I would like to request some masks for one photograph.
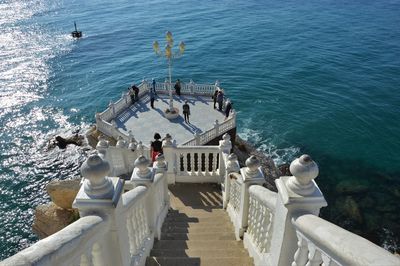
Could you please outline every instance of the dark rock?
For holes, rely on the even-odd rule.
[[[291,176],[290,169],[289,170],[290,166],[290,165],[291,164],[288,163],[278,166],[278,168],[280,172],[280,176]]]
[[[355,180],[343,180],[345,181],[341,181],[336,187],[336,191],[341,194],[350,194],[363,193],[368,191],[368,186],[367,184],[363,184],[361,181]]]
[[[361,212],[357,203],[351,196],[347,196],[344,201],[343,205],[343,209],[344,211],[348,216],[348,217],[357,222],[360,224],[363,222],[363,218]]]
[[[265,187],[273,191],[277,191],[275,183],[275,179],[279,178],[280,174],[279,169],[275,165],[272,159],[257,149],[247,142],[243,140],[238,136],[236,136],[235,144],[233,147],[233,152],[238,156],[238,160],[241,167],[244,167],[246,159],[250,157],[251,155],[255,155],[260,161],[263,172],[265,176],[266,182]]]
[[[79,146],[83,146],[84,136],[77,134],[75,134],[69,137],[65,138],[64,138],[60,136],[56,136],[55,138],[54,145],[58,146],[60,149],[64,149],[68,146],[67,145],[71,144]]]

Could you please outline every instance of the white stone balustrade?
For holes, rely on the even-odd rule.
[[[131,140],[128,146],[127,143],[124,139],[120,138],[116,146],[110,146],[108,141],[102,138],[100,138],[96,148],[101,155],[110,163],[111,167],[110,176],[119,176],[126,175],[130,176],[133,170],[134,166],[134,161],[138,158],[140,153],[149,153],[144,151],[144,146],[141,147]],[[141,150],[143,147],[143,151]]]
[[[393,255],[387,251],[377,246],[371,242],[342,228],[311,214],[307,214],[292,218],[292,222],[296,231],[298,239],[298,246],[293,259],[292,266],[315,265],[329,265],[333,266],[340,265],[365,266],[385,265],[390,266],[400,265],[400,258]]]
[[[254,259],[256,265],[263,265],[269,260],[272,235],[272,226],[274,218],[277,197],[277,193],[269,190],[261,186],[255,185],[249,187],[249,193],[250,197],[249,204],[248,223],[248,227],[243,237],[243,242],[249,253]]]
[[[294,254],[297,248],[297,239],[295,230],[291,223],[291,219],[299,213],[310,213],[318,216],[321,207],[328,206],[321,192],[313,179],[317,177],[318,173],[318,167],[314,161],[307,155],[303,155],[291,163],[290,168],[293,176],[283,176],[275,181],[279,192],[276,205],[276,210],[273,225],[273,236],[271,246],[271,252],[273,255],[271,265],[290,265],[292,261],[292,254]]]
[[[76,265],[120,265],[117,261],[113,261],[114,257],[112,253],[114,248],[108,236],[110,221],[97,215],[92,215],[81,218],[67,227],[25,249],[13,256],[1,262],[0,265],[4,266],[15,265],[15,266],[30,265],[52,266],[57,265],[63,266]]]
[[[171,177],[175,179],[171,183],[177,182],[190,183],[221,183],[220,174],[220,150],[218,146],[198,146],[194,147],[190,146],[182,146],[178,147],[173,147],[164,151],[164,155],[168,162],[172,160],[167,158],[175,158],[175,162],[171,161],[175,166],[175,176]]]
[[[115,123],[116,117],[124,110],[128,108],[132,103],[128,93],[122,93],[122,97],[114,103],[111,100],[107,109],[101,113],[96,113],[95,116],[97,130],[108,136],[118,139],[120,137],[129,142],[131,136],[119,130]],[[190,140],[182,144],[183,146],[203,145],[214,139],[220,135],[236,127],[236,118],[233,111],[228,119],[219,124],[218,120],[213,126],[213,128],[202,133]],[[205,84],[196,84],[192,81],[188,83],[181,82],[181,93],[184,94],[212,96],[217,85]],[[167,81],[165,82],[156,82],[156,92],[162,94],[168,94],[168,88],[171,84]],[[139,97],[141,97],[148,92],[151,86],[146,80],[143,80],[141,84],[138,85],[139,91]],[[215,83],[219,85],[219,82]]]
[[[81,168],[84,182],[73,204],[79,210],[81,218],[64,229],[5,260],[0,265],[145,265],[146,258],[150,253],[155,238],[160,239],[162,224],[170,207],[167,180],[167,175],[171,168],[173,174],[182,167],[187,171],[178,182],[203,182],[205,176],[194,169],[200,167],[197,160],[207,153],[210,157],[208,166],[214,169],[215,165],[211,160],[213,156],[227,155],[228,143],[207,147],[174,147],[171,137],[167,137],[163,144],[165,155],[159,155],[150,169],[148,159],[142,156],[137,159],[135,175],[139,182],[127,192],[123,194],[124,183],[122,179],[106,176],[111,168],[104,159],[109,152],[108,142],[100,140],[98,147],[100,155],[91,155],[83,164]],[[320,208],[326,205],[325,199],[314,180],[318,174],[318,165],[306,154],[293,161],[290,167],[293,176],[285,176],[276,180],[278,194],[260,186],[264,180],[257,158],[252,156],[246,162],[246,167],[240,169],[235,154],[218,158],[223,161],[225,172],[225,185],[230,184],[229,188],[225,187],[225,193],[229,194],[224,201],[228,202],[227,209],[235,228],[235,234],[238,240],[243,236],[243,243],[254,260],[255,265],[276,266],[350,265],[361,266],[386,265],[400,265],[400,259],[365,239],[341,228],[318,217]],[[176,160],[183,154],[188,155],[184,161]],[[218,167],[208,173],[218,175]],[[193,168],[189,169],[181,163],[188,164]],[[117,149],[127,149],[126,145]],[[139,179],[147,181],[142,184]]]
[[[227,156],[224,156],[223,158],[225,162],[225,179],[222,185],[223,204],[223,208],[226,209],[227,205],[230,200],[231,182],[235,181],[236,182],[235,180],[231,180],[231,174],[234,173],[238,173],[240,170],[240,166],[239,164],[237,155],[233,153],[232,153]]]
[[[243,236],[244,232],[247,227],[248,220],[249,204],[249,189],[250,185],[261,184],[265,183],[265,179],[263,174],[260,168],[260,161],[253,155],[245,161],[246,166],[240,170],[241,176],[234,181],[236,182],[231,182],[231,191],[234,191],[234,198],[232,198],[232,205],[228,203],[228,207],[227,210],[234,225],[235,229],[235,235],[238,240]],[[239,203],[237,203],[238,197],[237,193],[238,187],[240,191],[239,198]]]

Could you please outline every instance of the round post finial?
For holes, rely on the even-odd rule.
[[[222,139],[219,144],[220,144],[220,149],[221,149],[223,153],[229,154],[230,153],[232,148],[232,144],[230,140],[231,138],[229,134],[225,133],[222,137]]]
[[[144,149],[143,145],[141,141],[140,140],[137,146],[137,149],[140,156],[143,156],[144,150]]]
[[[151,176],[151,172],[148,166],[150,162],[149,161],[145,156],[141,155],[135,160],[134,165],[136,169],[135,170],[136,173],[138,177],[143,178],[150,178]]]
[[[230,173],[236,172],[236,173],[240,171],[240,166],[239,164],[237,155],[233,153],[231,153],[227,158],[226,168],[226,172],[229,174]]]
[[[167,170],[167,166],[165,160],[164,154],[158,154],[156,157],[156,162],[155,166],[156,170],[156,173],[160,173],[168,171]]]
[[[167,133],[162,144],[163,147],[167,146],[171,146],[173,145],[172,141],[172,137],[171,135]]]
[[[102,155],[104,156],[109,146],[109,142],[103,137],[99,136],[99,140],[96,146],[97,151]]]
[[[135,139],[134,138],[132,139],[131,140],[129,144],[128,149],[132,150],[130,151],[135,151],[137,147]]]
[[[111,180],[106,176],[110,171],[110,164],[97,154],[93,154],[88,157],[86,161],[82,164],[81,169],[81,174],[85,177],[84,186],[84,190],[87,195],[91,198],[98,199],[111,199],[114,192],[114,188]]]
[[[314,179],[318,176],[319,170],[318,166],[312,159],[309,155],[305,154],[291,162],[289,169],[293,176],[289,179],[288,184],[289,188],[294,192],[298,194],[303,196],[310,195],[315,191],[315,187],[312,181]]]
[[[120,136],[119,135],[118,140],[116,144],[116,147],[119,148],[126,148],[127,146],[127,142]]]
[[[251,155],[245,162],[246,166],[246,174],[249,174],[247,175],[252,176],[258,172],[258,168],[260,167],[260,162],[256,156],[255,155]]]

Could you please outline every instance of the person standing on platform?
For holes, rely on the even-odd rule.
[[[176,95],[180,96],[181,94],[181,84],[179,79],[178,78],[174,86],[176,94]]]
[[[217,96],[219,91],[219,90],[217,87],[215,91],[214,92],[214,93],[212,97],[214,105],[214,109],[216,109]]]
[[[157,95],[156,90],[156,82],[154,78],[152,80],[152,86],[150,90],[152,90],[155,95]]]
[[[154,141],[151,142],[151,157],[153,162],[154,162],[158,154],[163,153],[162,146],[161,137],[159,133],[155,133],[154,136]]]
[[[129,86],[129,95],[131,99],[132,105],[135,101],[134,90],[134,85],[135,87],[134,83],[130,88]]]
[[[134,84],[132,87],[134,94],[134,99],[136,103],[139,99],[139,88]]]
[[[225,110],[225,120],[229,117],[230,111],[231,113],[233,103],[229,100],[227,100]]]
[[[185,122],[189,123],[190,124],[189,120],[190,112],[190,107],[187,100],[186,99],[185,103],[182,108],[183,110],[184,118]]]
[[[220,90],[217,95],[218,109],[218,110],[222,112],[222,108],[224,95],[222,90]]]
[[[150,96],[150,104],[152,109],[154,109],[155,94],[153,90],[150,90],[149,94]]]

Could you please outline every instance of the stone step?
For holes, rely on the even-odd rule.
[[[169,210],[172,212],[182,211],[201,212],[209,212],[207,213],[214,212],[225,212],[227,211],[222,208],[222,205],[218,206],[183,206],[171,207]]]
[[[230,220],[228,216],[215,216],[201,217],[203,216],[197,217],[192,217],[186,216],[186,217],[182,215],[183,216],[172,216],[166,217],[165,222],[176,222],[174,221],[180,222],[197,223],[221,221],[229,222]]]
[[[225,265],[234,266],[254,266],[253,260],[249,257],[231,258],[226,258],[220,257],[222,258],[194,258],[180,257],[176,258],[162,257],[148,257],[146,261],[147,266],[193,266],[221,266]]]
[[[227,216],[227,212],[223,210],[219,209],[218,210],[210,211],[205,211],[199,210],[193,211],[189,210],[169,211],[167,217],[172,216],[179,216],[198,217],[203,217],[222,216]]]
[[[150,256],[163,257],[194,257],[209,258],[228,257],[230,258],[248,256],[248,252],[243,248],[231,248],[227,247],[224,249],[220,249],[216,250],[208,248],[209,249],[193,249],[175,250],[153,249],[150,254]]]
[[[195,240],[197,241],[189,240],[159,240],[154,243],[153,249],[164,249],[168,250],[187,249],[203,249],[208,248],[214,250],[230,248],[243,248],[243,244],[241,241],[231,240]]]
[[[218,227],[222,228],[227,227],[231,227],[232,225],[230,221],[217,220],[215,221],[209,221],[195,222],[175,221],[166,221],[164,222],[162,227],[164,228],[175,227],[183,227],[187,228],[198,227],[205,227],[203,228],[212,227]]]
[[[189,227],[179,227],[181,226],[175,227],[176,226],[164,227],[162,229],[162,233],[200,233],[204,232],[209,233],[232,233],[233,235],[234,230],[233,226],[228,225],[223,227],[222,226],[208,227],[206,228],[201,226],[193,227],[195,226]]]
[[[235,240],[235,237],[233,232],[225,233],[210,233],[204,232],[202,233],[187,233],[189,234],[183,233],[163,233],[161,237],[164,240],[189,240],[193,241],[200,240]]]

